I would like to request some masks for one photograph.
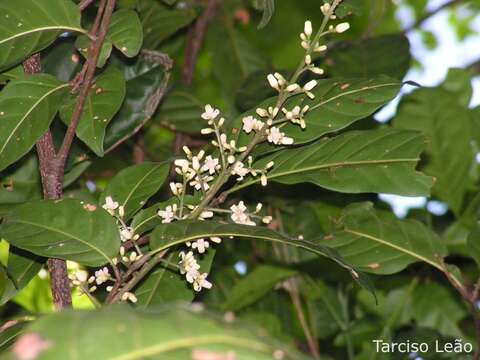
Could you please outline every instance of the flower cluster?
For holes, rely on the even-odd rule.
[[[254,211],[250,211],[244,201],[240,200],[224,208],[214,208],[214,201],[220,190],[233,177],[238,183],[248,179],[259,182],[263,186],[267,185],[270,172],[274,172],[275,166],[273,161],[259,166],[252,155],[252,151],[259,143],[266,143],[272,146],[289,146],[294,144],[294,139],[288,135],[288,125],[299,126],[302,130],[307,127],[310,107],[304,103],[315,98],[315,89],[319,82],[314,79],[304,82],[300,81],[302,73],[310,72],[315,76],[324,74],[324,70],[315,65],[313,55],[327,50],[327,46],[321,43],[321,39],[325,34],[341,33],[349,29],[349,24],[344,22],[326,27],[327,21],[336,19],[334,11],[340,0],[320,6],[325,19],[319,31],[314,34],[312,21],[306,21],[300,37],[300,45],[305,50],[305,54],[293,76],[288,79],[278,72],[268,74],[266,81],[278,94],[277,98],[268,105],[257,109],[241,119],[241,130],[230,131],[219,109],[207,104],[201,117],[207,124],[201,131],[202,135],[211,136],[212,153],[208,154],[205,150],[193,151],[187,146],[183,146],[183,155],[174,161],[175,180],[168,184],[173,197],[164,207],[158,209],[157,214],[163,224],[188,219],[204,221],[217,220],[250,226],[269,224],[273,218],[266,214],[261,203],[257,204]],[[208,273],[202,270],[198,260],[211,247],[221,243],[222,238],[213,236],[196,239],[185,243],[186,249],[180,252],[178,266],[180,272],[195,291],[212,288],[212,283],[207,280]],[[141,238],[124,220],[125,209],[111,197],[106,197],[103,208],[116,218],[122,243],[118,256],[112,262],[115,271],[118,264],[134,272],[139,268],[133,266],[144,256],[136,242]],[[72,279],[72,284],[83,287],[91,293],[97,286],[113,280],[106,267],[95,272],[95,276],[88,278],[88,274],[78,273]],[[122,292],[121,300],[136,302],[135,295],[129,292]],[[127,244],[135,250],[126,253]],[[110,285],[106,291],[113,290]]]

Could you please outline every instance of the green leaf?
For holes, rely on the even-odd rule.
[[[190,7],[173,9],[166,6],[157,1],[145,0],[139,0],[139,10],[140,18],[143,28],[144,40],[143,47],[149,49],[156,49],[160,43],[181,29],[187,26],[195,19],[196,13],[194,9]]]
[[[397,115],[393,121],[393,125],[398,128],[422,131],[427,140],[426,153],[426,163],[422,169],[427,174],[433,176],[437,179],[432,191],[440,200],[446,202],[456,214],[460,212],[465,194],[471,182],[469,175],[470,170],[475,161],[475,152],[471,145],[474,138],[473,124],[469,110],[465,104],[465,93],[471,92],[470,82],[465,83],[463,87],[447,82],[448,92],[444,86],[436,88],[422,88],[402,98]],[[457,74],[457,78],[464,79]]]
[[[288,136],[293,137],[295,144],[303,144],[319,138],[324,135],[342,130],[357,121],[369,116],[396,96],[402,85],[400,81],[383,76],[369,79],[328,79],[318,80],[318,85],[314,88],[315,99],[310,99],[303,96],[295,96],[285,103],[285,107],[290,110],[295,106],[309,106],[309,110],[304,117],[306,124],[306,129],[302,129],[297,125],[287,125],[282,129]],[[236,127],[241,127],[241,120],[244,116],[251,115],[256,116],[254,108],[241,116],[235,121]],[[276,98],[272,98],[257,106],[263,108],[274,105]],[[250,137],[241,132],[240,144],[244,144],[249,141]]]
[[[230,107],[234,109],[234,97],[237,91],[244,81],[252,74],[256,72],[267,70],[267,62],[260,56],[260,52],[252,45],[245,36],[230,23],[228,19],[224,19],[224,21],[212,24],[207,37],[207,46],[211,55],[214,75],[221,88],[223,96],[226,102],[231,102]]]
[[[51,0],[19,0],[17,1],[2,1],[0,4],[0,14],[2,14],[0,22],[0,72],[19,63],[31,54],[36,53],[50,45],[57,37],[60,33],[68,31],[81,32],[85,32],[80,26],[80,11],[77,5],[68,0],[60,0],[52,2]]]
[[[168,200],[151,206],[147,208],[141,210],[134,216],[132,220],[131,225],[135,234],[143,234],[153,229],[157,226],[162,224],[162,218],[158,214],[158,210],[164,210],[168,206],[174,204],[178,204],[178,199],[175,197],[173,197]],[[184,200],[184,205],[195,205],[199,202],[194,197],[189,195],[185,195]]]
[[[23,320],[21,321],[15,321],[9,326],[4,329],[0,332],[0,355],[4,351],[23,333],[25,328],[31,321],[27,321]]]
[[[255,8],[259,10],[263,11],[263,13],[261,21],[258,26],[258,29],[264,28],[269,22],[275,11],[275,0],[255,0],[254,3]]]
[[[402,80],[409,68],[411,59],[409,42],[406,36],[402,34],[388,34],[362,40],[358,42],[341,42],[328,51],[325,56],[321,65],[327,72],[330,77],[342,78],[371,77],[385,75],[397,79]]]
[[[66,311],[41,317],[26,329],[25,334],[36,334],[40,340],[51,344],[39,353],[39,359],[46,360],[65,358],[65,354],[74,352],[79,359],[159,359],[189,359],[198,354],[207,354],[211,359],[219,357],[224,358],[233,351],[236,359],[249,360],[271,360],[274,352],[281,349],[284,360],[301,360],[307,358],[300,353],[268,338],[262,330],[235,323],[228,324],[219,317],[203,312],[194,311],[184,307],[170,305],[154,310],[139,311],[127,306],[115,306],[93,311]],[[135,329],[135,336],[124,336],[130,329]]]
[[[103,68],[108,60],[112,52],[112,44],[109,40],[105,40],[102,45],[97,63],[97,68]],[[83,35],[76,38],[75,46],[78,51],[82,56],[86,59],[88,55],[88,49],[91,43],[90,39],[86,36]]]
[[[5,88],[0,92],[0,171],[17,160],[28,152],[49,127],[60,105],[61,97],[63,90],[67,88],[69,84],[63,84],[51,75],[43,74],[36,75],[27,75],[9,82]]]
[[[309,182],[330,190],[348,193],[374,192],[379,193],[390,193],[408,196],[428,195],[434,180],[414,170],[419,159],[419,155],[424,147],[423,136],[418,132],[389,129],[368,131],[355,131],[344,133],[334,138],[320,140],[310,145],[292,149],[282,150],[265,157],[253,166],[258,169],[264,168],[268,162],[273,161],[275,166],[267,174],[269,180],[286,184],[292,184]],[[234,188],[236,190],[261,182],[258,177],[246,181]]]
[[[5,171],[1,173],[0,179],[0,204],[13,204],[20,203],[35,199],[40,199],[42,196],[42,191],[40,179],[40,175],[38,169],[38,161],[35,155],[31,155],[26,157],[17,163],[15,167],[11,167]]]
[[[119,110],[123,102],[125,95],[125,81],[122,73],[113,66],[109,66],[95,81],[88,94],[83,112],[76,131],[77,136],[93,151],[99,156],[104,156],[104,151],[103,147],[106,128],[113,117]],[[60,110],[60,116],[65,123],[69,125],[78,98],[72,96]]]
[[[127,57],[133,57],[137,55],[142,47],[143,35],[142,25],[136,11],[126,9],[122,9],[115,12],[112,16],[110,25],[108,30],[107,39],[119,50]]]
[[[375,210],[371,203],[351,204],[346,208],[339,219],[340,230],[325,237],[322,243],[336,249],[347,261],[363,271],[378,274],[393,274],[401,271],[411,264],[417,262],[424,262],[442,271],[443,267],[441,261],[447,254],[445,243],[433,232],[421,223],[415,220],[399,220],[389,213]]]
[[[166,262],[161,263],[156,269],[152,271],[144,281],[136,288],[134,292],[138,300],[136,305],[144,308],[157,305],[176,302],[191,302],[194,298],[196,294],[191,285],[187,283],[184,276],[177,271],[168,268],[166,263],[177,266],[179,259],[179,251],[169,252],[165,259]],[[198,256],[200,268],[203,273],[209,273],[214,257],[216,252],[214,248],[209,248],[205,254]]]
[[[473,230],[472,230],[468,236],[467,241],[467,247],[468,253],[476,262],[479,267],[480,265],[480,226],[477,224]]]
[[[276,284],[295,275],[296,271],[295,270],[278,266],[266,265],[259,265],[252,272],[248,274],[238,282],[234,286],[229,293],[225,302],[222,307],[226,310],[237,311],[256,302],[274,288]]]
[[[434,329],[443,335],[458,338],[464,338],[463,334],[459,327],[459,321],[463,319],[468,314],[457,298],[453,296],[449,290],[436,283],[427,283],[417,287],[414,292],[412,298],[412,306],[415,319],[419,326],[427,328]]]
[[[176,245],[202,238],[216,237],[227,238],[234,237],[240,239],[250,239],[263,240],[282,243],[288,245],[294,246],[331,259],[351,273],[355,279],[359,280],[365,287],[367,285],[358,273],[339,256],[337,252],[326,246],[309,241],[289,238],[265,227],[254,227],[245,225],[221,223],[213,221],[204,221],[182,220],[157,226],[151,234],[150,239],[150,243],[151,249],[157,252],[164,250]]]
[[[98,207],[92,211],[93,205],[88,206],[84,205],[80,201],[72,199],[63,199],[58,201],[44,200],[28,202],[14,207],[12,211],[6,215],[0,228],[0,235],[12,245],[37,255],[75,261],[88,266],[99,266],[108,262],[117,254],[120,244],[120,239],[118,229],[114,219],[105,211]]]
[[[12,247],[10,247],[7,269],[6,269],[8,277],[5,283],[5,290],[0,297],[0,305],[3,305],[14,296],[30,282],[39,272],[45,260],[39,256],[34,255],[23,250]]]
[[[125,100],[120,110],[116,115],[107,128],[105,138],[105,146],[106,152],[110,151],[123,141],[139,131],[154,114],[166,88],[169,80],[169,67],[152,57],[145,58],[140,55],[134,61],[127,64],[114,56],[110,59],[114,65],[123,71],[126,82],[126,93]]]
[[[165,100],[160,106],[154,118],[154,121],[172,129],[178,131],[190,133],[198,133],[205,126],[205,122],[201,119],[200,115],[203,111],[203,106],[202,102],[184,89],[179,89],[169,93]]]
[[[124,219],[127,220],[132,217],[135,213],[145,205],[146,201],[158,191],[165,181],[169,172],[170,164],[165,162],[161,163],[144,163],[126,168],[121,171],[114,177],[113,177],[100,197],[100,204],[104,204],[107,196],[111,197],[122,206],[124,207],[125,213]]]

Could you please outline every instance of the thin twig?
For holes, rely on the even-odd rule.
[[[58,158],[62,167],[64,166],[70,150],[75,134],[76,129],[80,120],[86,100],[90,90],[95,74],[95,72],[101,49],[108,30],[112,14],[114,10],[116,0],[102,0],[100,5],[99,12],[103,12],[103,16],[99,25],[95,21],[94,28],[98,25],[98,36],[92,41],[87,54],[87,68],[84,81],[74,109],[72,117],[62,144],[59,150],[57,158]]]
[[[210,21],[213,17],[219,0],[209,0],[205,9],[201,15],[189,30],[187,36],[187,42],[185,52],[185,60],[182,77],[184,83],[189,86],[192,84],[194,70],[198,55],[200,50]]]
[[[83,11],[95,1],[96,0],[82,0],[79,5],[79,9],[82,11]]]
[[[407,33],[419,27],[426,21],[435,15],[443,10],[461,3],[465,0],[452,0],[448,2],[438,7],[438,8],[426,13],[422,16],[417,19],[414,23],[405,29],[404,28],[403,33]]]
[[[140,270],[136,273],[134,273],[130,281],[125,284],[115,295],[108,299],[107,298],[107,303],[109,304],[117,302],[121,300],[124,293],[128,292],[132,289],[159,263],[163,257],[168,251],[167,249],[156,254],[150,261],[143,265]]]

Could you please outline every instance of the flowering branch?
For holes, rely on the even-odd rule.
[[[326,51],[326,46],[320,43],[320,39],[328,34],[345,32],[349,27],[348,23],[327,26],[330,20],[336,19],[334,12],[341,0],[335,0],[331,3],[326,3],[321,8],[324,18],[318,31],[314,35],[311,21],[306,21],[301,36],[301,46],[306,52],[289,81],[278,73],[267,75],[269,85],[279,93],[273,107],[255,109],[257,117],[247,116],[242,119],[242,130],[252,137],[247,145],[239,145],[235,139],[229,139],[224,129],[225,119],[220,115],[220,111],[209,105],[205,105],[205,111],[201,116],[207,123],[207,127],[201,130],[202,135],[213,135],[212,145],[217,151],[209,155],[203,149],[194,154],[188,146],[182,146],[184,157],[174,160],[174,172],[182,181],[172,181],[169,186],[176,202],[172,202],[163,209],[159,209],[157,213],[163,223],[189,219],[201,221],[207,221],[215,217],[229,217],[232,222],[245,225],[269,224],[272,220],[271,216],[262,213],[262,203],[257,204],[252,212],[242,200],[225,210],[215,205],[225,200],[219,201],[219,193],[223,186],[234,176],[239,183],[248,176],[259,177],[262,185],[266,187],[268,180],[268,172],[276,165],[271,161],[262,168],[254,168],[253,149],[259,144],[266,141],[274,145],[290,145],[294,143],[294,139],[287,136],[280,130],[290,123],[303,129],[307,126],[304,117],[309,110],[308,106],[289,109],[285,107],[286,101],[294,96],[315,97],[312,91],[317,84],[317,80],[312,80],[303,85],[296,83],[303,73],[309,71],[320,76],[324,71],[312,64],[312,54]],[[113,265],[121,274],[114,279],[110,276],[107,267],[97,271],[90,281],[101,284],[107,281],[115,281],[114,286],[107,286],[108,297],[107,303],[126,301],[137,302],[136,297],[131,291],[157,264],[164,261],[165,252],[152,251],[143,253],[137,243],[141,234],[135,234],[135,230],[124,221],[124,209],[112,197],[107,197],[103,206],[117,221],[122,242],[118,256],[112,260]],[[223,239],[212,236],[186,242],[187,251],[180,251],[179,271],[195,291],[212,288],[212,284],[207,279],[208,273],[202,272],[194,253],[204,254],[212,244],[219,244]],[[191,192],[197,193],[200,199],[196,205],[186,201],[186,195]],[[95,291],[96,285],[88,290]]]

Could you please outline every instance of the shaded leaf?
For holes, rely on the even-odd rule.
[[[41,136],[45,133],[54,117],[60,105],[61,95],[68,85],[62,83],[52,76],[45,74],[39,74],[35,75],[26,75],[10,82],[7,85],[0,93],[0,171],[27,153]]]
[[[449,81],[447,87],[452,91],[446,91],[445,87],[431,88],[422,88],[402,98],[397,114],[393,121],[393,125],[398,128],[422,131],[427,140],[426,153],[426,162],[423,168],[426,174],[433,176],[437,179],[432,193],[442,201],[446,202],[457,215],[462,207],[464,197],[470,182],[469,173],[471,167],[474,162],[475,153],[471,145],[474,136],[473,125],[469,110],[465,104],[465,92],[471,91],[471,86],[468,80],[461,88]]]
[[[462,338],[463,334],[459,327],[459,321],[463,319],[467,314],[466,310],[459,302],[447,289],[436,283],[427,283],[417,287],[414,292],[412,298],[413,311],[414,317],[419,326],[436,330],[441,334],[447,336],[451,336],[457,338]]]
[[[397,79],[402,80],[410,67],[411,56],[408,38],[402,34],[389,34],[362,40],[358,42],[342,42],[334,45],[326,54],[321,66],[324,67],[330,77],[346,78],[359,77],[370,77],[384,75]]]
[[[119,205],[124,207],[125,213],[124,219],[127,220],[132,217],[135,213],[145,205],[146,201],[158,191],[165,181],[170,167],[169,163],[144,163],[126,168],[121,171],[115,176],[110,181],[106,188],[101,195],[99,203],[104,204],[107,196],[112,197]]]
[[[12,245],[10,248],[6,272],[8,277],[5,283],[5,289],[3,293],[0,297],[0,305],[4,304],[17,294],[16,293],[22,289],[37,275],[45,261],[42,257],[34,255],[23,250],[15,248]]]
[[[2,1],[0,4],[0,13],[2,14],[0,24],[0,72],[22,61],[28,56],[45,48],[53,42],[60,33],[67,31],[85,32],[80,26],[80,11],[77,5],[69,0],[60,0],[52,2],[51,0],[19,0],[17,1]]]
[[[480,265],[480,227],[478,224],[470,233],[468,236],[467,241],[467,246],[468,254],[475,260],[479,267]]]
[[[196,18],[196,13],[194,9],[189,7],[185,8],[170,8],[157,1],[145,0],[139,0],[139,9],[140,19],[143,27],[144,39],[144,48],[151,49],[156,49],[160,43],[172,35],[192,22]]]
[[[263,11],[263,13],[261,21],[258,26],[259,30],[260,29],[266,26],[269,22],[275,11],[275,0],[255,0],[254,3],[255,8],[259,10]]]
[[[161,99],[169,79],[169,69],[166,70],[166,65],[149,58],[147,59],[141,56],[137,57],[132,63],[126,64],[112,56],[111,60],[114,65],[123,71],[126,82],[126,91],[125,100],[120,110],[108,126],[106,131],[104,148],[109,151],[142,128],[145,123],[152,117]]]
[[[225,302],[222,306],[225,310],[237,311],[257,301],[273,289],[276,284],[295,275],[296,271],[295,270],[278,266],[266,265],[258,265],[252,272],[248,274],[235,284],[229,293]]]
[[[0,230],[0,235],[12,245],[37,255],[75,261],[87,266],[99,266],[108,262],[117,254],[120,244],[120,239],[118,229],[114,219],[105,211],[98,207],[92,211],[92,205],[87,209],[80,201],[72,199],[63,199],[56,201],[46,200],[34,201],[19,205],[4,217]]]
[[[178,131],[190,133],[198,133],[205,126],[205,122],[200,116],[204,110],[202,102],[184,89],[178,89],[169,93],[165,100],[161,105],[154,118],[154,121],[158,122],[165,126]]]

